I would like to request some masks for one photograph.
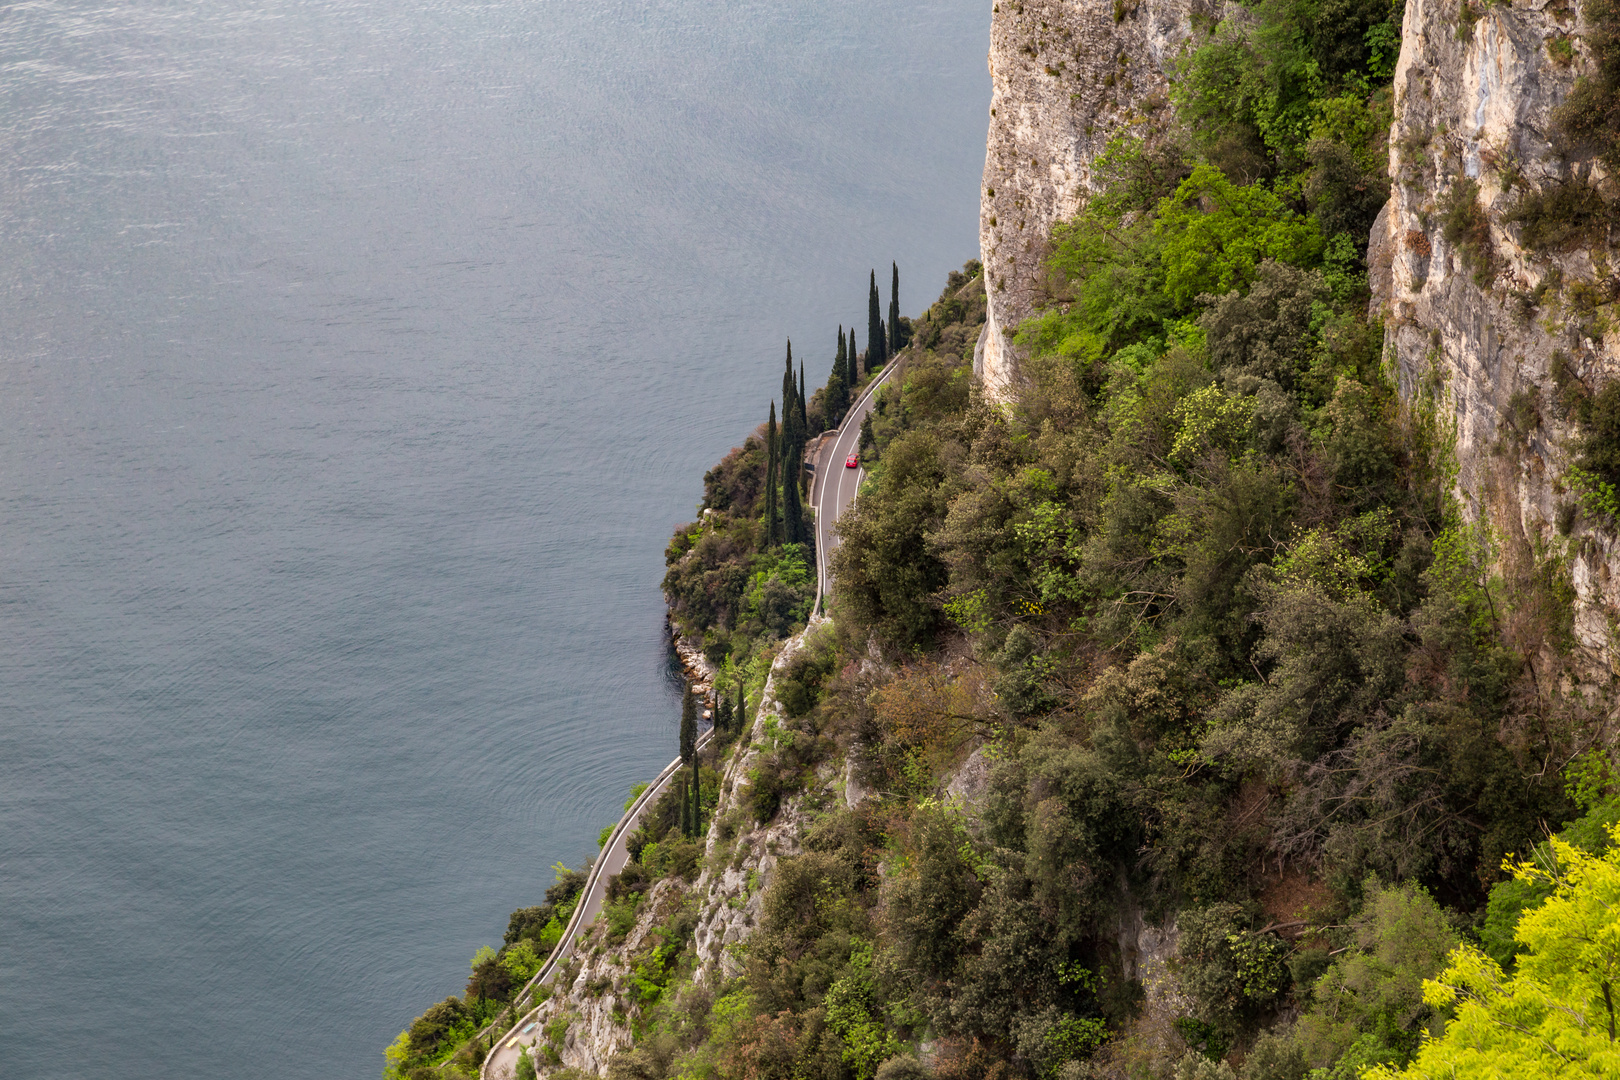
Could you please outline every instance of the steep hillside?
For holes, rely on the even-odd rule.
[[[1166,66],[1190,35],[1192,12],[1202,11],[1207,21],[1215,6],[1194,0],[998,0],[992,8],[989,61],[993,90],[980,211],[980,248],[988,276],[989,312],[976,357],[976,371],[994,397],[1011,398],[1017,373],[1009,336],[1042,299],[1051,226],[1075,215],[1083,199],[1098,188],[1092,165],[1114,135],[1127,131],[1148,132],[1165,122],[1169,105]]]
[[[1374,241],[1391,270],[1379,297],[1404,399],[1417,400],[1430,380],[1456,436],[1457,491],[1470,515],[1491,524],[1503,573],[1520,579],[1544,573],[1568,579],[1576,593],[1572,631],[1582,654],[1581,676],[1605,684],[1620,658],[1611,632],[1620,600],[1614,511],[1600,486],[1614,475],[1572,475],[1587,433],[1582,404],[1620,374],[1620,327],[1615,321],[1620,288],[1612,263],[1616,197],[1613,132],[1582,140],[1579,117],[1566,116],[1562,107],[1583,68],[1603,66],[1588,40],[1595,10],[1612,21],[1612,7],[1563,3],[1472,6],[1414,0],[1407,5],[1390,143],[1393,195]],[[1526,627],[1519,647],[1538,654],[1553,647],[1544,637],[1560,628]]]

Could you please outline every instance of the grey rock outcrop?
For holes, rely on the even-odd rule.
[[[1169,116],[1167,66],[1190,36],[1190,14],[1195,0],[997,0],[993,5],[989,59],[993,90],[981,200],[980,246],[989,300],[987,319],[975,357],[975,370],[991,399],[1005,401],[1016,395],[1017,367],[1010,338],[1019,323],[1034,313],[1046,282],[1044,267],[1052,224],[1073,216],[1094,187],[1093,165],[1115,135],[1128,131],[1148,136]]]
[[[1397,370],[1402,399],[1420,406],[1431,399],[1443,431],[1455,431],[1456,488],[1467,515],[1491,524],[1504,566],[1563,554],[1577,594],[1574,631],[1586,681],[1606,681],[1617,660],[1609,626],[1620,609],[1620,552],[1612,537],[1574,523],[1567,542],[1557,524],[1570,524],[1575,496],[1565,483],[1577,430],[1557,406],[1551,367],[1555,350],[1566,354],[1581,377],[1593,388],[1620,373],[1620,338],[1579,315],[1576,283],[1591,283],[1610,273],[1605,252],[1579,246],[1558,253],[1529,251],[1510,212],[1527,191],[1548,190],[1572,174],[1610,185],[1590,163],[1561,161],[1553,147],[1553,111],[1572,88],[1580,64],[1560,65],[1550,59],[1549,43],[1568,40],[1579,50],[1580,6],[1537,0],[1527,4],[1481,5],[1473,27],[1459,29],[1459,6],[1451,0],[1408,0],[1395,82],[1395,110],[1390,142],[1393,194],[1371,241],[1375,302],[1386,315],[1386,349]],[[1478,216],[1472,238],[1459,232],[1473,199]]]

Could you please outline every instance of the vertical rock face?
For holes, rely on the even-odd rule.
[[[1002,401],[1012,397],[1017,375],[1010,339],[1018,324],[1032,314],[1045,284],[1044,266],[1052,224],[1074,215],[1093,186],[1093,165],[1113,137],[1123,131],[1148,136],[1170,116],[1166,67],[1190,35],[1190,13],[1196,0],[994,0],[989,58],[993,92],[981,202],[980,242],[989,299],[988,317],[975,358],[975,369],[991,396]]]
[[[1574,634],[1586,676],[1599,681],[1620,670],[1620,650],[1609,629],[1620,617],[1620,543],[1584,520],[1566,480],[1579,432],[1559,401],[1552,370],[1556,352],[1568,356],[1568,369],[1593,392],[1620,373],[1620,321],[1612,305],[1615,270],[1608,253],[1584,242],[1532,252],[1512,212],[1530,192],[1548,192],[1572,179],[1596,184],[1611,200],[1620,194],[1620,181],[1589,160],[1564,161],[1554,150],[1554,114],[1587,59],[1579,0],[1527,0],[1489,5],[1478,0],[1407,0],[1390,144],[1393,195],[1373,230],[1369,256],[1374,302],[1386,320],[1388,353],[1405,401],[1433,398],[1443,433],[1454,433],[1457,489],[1468,514],[1491,525],[1500,563],[1511,576],[1560,559],[1576,593]],[[1009,339],[1044,297],[1051,226],[1075,214],[1101,182],[1095,167],[1111,139],[1120,134],[1151,136],[1171,120],[1166,72],[1191,36],[1191,20],[1222,14],[1210,0],[994,0],[989,60],[994,90],[981,201],[980,241],[989,301],[988,318],[975,355],[975,369],[991,398],[1007,401],[1017,394],[1017,359]]]
[[[1390,146],[1393,197],[1374,229],[1370,254],[1374,300],[1386,317],[1386,347],[1405,401],[1432,395],[1442,432],[1454,425],[1458,491],[1468,514],[1491,525],[1505,570],[1511,571],[1565,550],[1576,593],[1575,635],[1590,678],[1606,678],[1616,659],[1608,625],[1620,608],[1619,552],[1613,540],[1583,527],[1564,481],[1578,431],[1558,403],[1552,369],[1555,351],[1568,355],[1574,372],[1593,390],[1620,373],[1620,341],[1592,311],[1593,290],[1612,273],[1603,252],[1581,245],[1532,253],[1510,211],[1531,191],[1549,191],[1573,177],[1612,186],[1586,162],[1563,163],[1553,149],[1553,111],[1568,93],[1582,62],[1579,5],[1555,0],[1459,8],[1458,0],[1407,0]]]

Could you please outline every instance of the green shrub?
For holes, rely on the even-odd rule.
[[[1577,244],[1593,244],[1605,239],[1615,211],[1591,184],[1570,180],[1541,189],[1524,191],[1504,216],[1504,221],[1520,225],[1523,244],[1532,250],[1545,253],[1565,250]]]
[[[1341,1059],[1358,1041],[1370,1036],[1381,1054],[1389,1050],[1400,1061],[1416,1050],[1422,1032],[1434,1016],[1422,995],[1422,981],[1442,971],[1448,954],[1460,938],[1437,903],[1423,890],[1411,885],[1384,887],[1368,882],[1366,907],[1350,924],[1354,936],[1349,948],[1312,987],[1312,1005],[1296,1027],[1296,1039],[1313,1067],[1326,1067]]]
[[[1231,903],[1219,903],[1203,909],[1183,912],[1177,921],[1181,933],[1177,956],[1177,973],[1180,984],[1199,1004],[1199,1018],[1218,1034],[1227,1037],[1237,1034],[1249,1020],[1273,1003],[1288,985],[1287,946],[1273,933],[1255,933],[1242,906]]]
[[[1612,173],[1620,170],[1620,3],[1615,0],[1587,0],[1582,6],[1587,27],[1586,42],[1592,56],[1591,65],[1578,79],[1570,94],[1553,113],[1559,139],[1567,151],[1593,153]]]
[[[452,996],[431,1007],[413,1022],[408,1031],[409,1054],[414,1058],[429,1060],[436,1058],[469,1037],[475,1029],[474,1017],[466,1002],[458,997]]]
[[[1496,256],[1487,215],[1479,203],[1479,190],[1477,182],[1467,178],[1456,181],[1443,198],[1442,235],[1460,251],[1464,265],[1473,269],[1475,282],[1482,286],[1488,283],[1494,273]]]
[[[1293,213],[1274,193],[1259,185],[1241,186],[1232,183],[1214,166],[1200,165],[1181,184],[1173,196],[1161,203],[1153,230],[1163,241],[1164,292],[1174,303],[1188,304],[1203,294],[1221,294],[1250,285],[1261,262],[1268,259],[1309,266],[1318,260],[1325,243],[1313,220]]]

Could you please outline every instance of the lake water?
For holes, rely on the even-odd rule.
[[[678,701],[662,631],[662,547],[699,498],[702,472],[759,420],[780,384],[782,338],[791,335],[815,385],[830,367],[837,323],[865,325],[868,269],[900,261],[903,310],[913,314],[976,249],[978,185],[988,104],[988,0],[815,3],[369,0],[38,0],[0,4],[0,1033],[0,1074],[39,1078],[376,1077],[384,1045],[429,1003],[461,989],[473,951],[499,941],[510,909],[538,901],[557,860],[584,860],[632,785],[674,756]]]

